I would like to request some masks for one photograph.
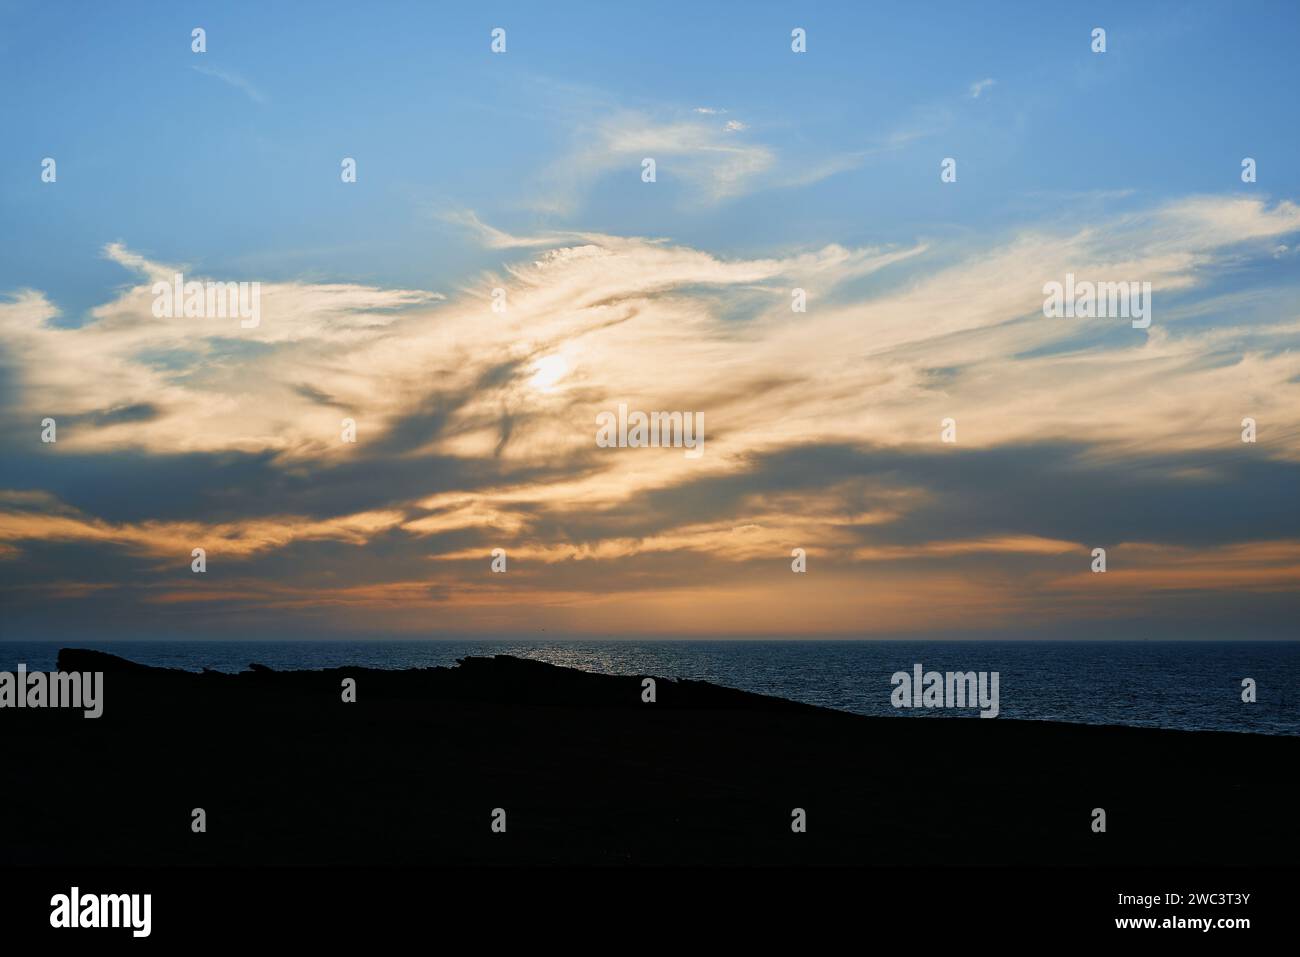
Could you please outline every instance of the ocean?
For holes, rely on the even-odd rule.
[[[53,670],[59,646],[97,648],[144,664],[193,670],[242,671],[253,661],[278,670],[331,668],[348,665],[390,669],[452,665],[466,655],[509,654],[595,672],[687,678],[862,714],[901,717],[977,717],[978,710],[893,708],[891,674],[922,665],[925,671],[998,672],[1000,718],[1293,735],[1300,734],[1300,642],[1186,642],[703,640],[519,640],[486,638],[450,640],[371,640],[0,642],[0,670],[12,671],[22,662],[31,670]],[[1242,680],[1255,680],[1257,701],[1242,702]]]

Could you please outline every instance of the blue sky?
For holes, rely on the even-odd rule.
[[[507,231],[560,228],[667,237],[735,256],[831,240],[849,245],[975,234],[975,242],[1032,216],[1115,209],[1189,193],[1245,190],[1238,177],[1241,156],[1259,160],[1258,193],[1297,196],[1294,59],[1300,25],[1292,4],[1260,4],[1247,14],[1226,4],[922,4],[518,5],[335,4],[142,4],[126,13],[103,5],[6,3],[0,6],[0,99],[9,141],[0,161],[0,290],[29,285],[50,291],[74,320],[126,277],[97,251],[116,239],[147,255],[268,278],[350,278],[386,285],[444,286],[493,263],[438,215],[467,207]],[[637,162],[593,172],[564,212],[533,206],[590,128],[631,112],[654,124],[743,122],[732,143],[778,154],[780,171],[717,203],[693,203],[668,157],[659,157],[660,189],[642,190]],[[41,189],[38,163],[48,154],[60,163],[58,190]],[[838,160],[846,169],[803,186],[778,186]],[[356,188],[342,188],[337,165],[346,154],[360,163]],[[939,188],[938,162],[958,158],[958,189]],[[797,24],[809,32],[809,53],[791,55],[788,31]],[[192,54],[188,33],[197,24],[208,30],[208,53]],[[1108,52],[1091,54],[1088,35],[1095,25],[1108,31]],[[489,53],[489,30],[508,30],[508,53]],[[972,83],[994,80],[973,98]]]
[[[1295,107],[1300,11],[1294,4],[578,4],[0,3],[0,582],[13,638],[113,627],[128,635],[334,633],[521,632],[832,635],[1286,636],[1300,612],[1300,157]],[[708,453],[600,447],[591,423],[617,406],[704,415]],[[192,278],[261,283],[260,324],[158,314],[154,284],[180,271]],[[1043,289],[1065,277],[1152,285],[1154,322],[1048,318]],[[510,575],[484,572],[494,547],[509,551]],[[1108,573],[1089,571],[1093,548],[1110,549]],[[792,548],[807,551],[808,574],[791,574]],[[58,420],[57,444],[39,439],[44,417]],[[507,53],[490,52],[492,28],[507,30]],[[202,575],[188,565],[195,546],[212,558]],[[357,160],[358,182],[341,182],[342,158]],[[57,183],[41,182],[42,158],[57,160]],[[793,28],[807,30],[807,53],[790,51]],[[1257,161],[1258,182],[1241,181],[1242,158]],[[957,160],[957,182],[940,182],[944,158]],[[206,30],[207,53],[191,52],[193,28]],[[1091,52],[1093,28],[1106,29],[1107,52]],[[641,181],[643,158],[656,159],[657,181]],[[508,292],[508,311],[490,308],[492,289]]]

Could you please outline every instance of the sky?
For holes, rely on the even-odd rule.
[[[1229,4],[340,4],[0,4],[0,638],[591,635],[832,637],[1291,638],[1300,608],[1300,133],[1295,104],[1300,11],[1293,3]],[[1044,315],[1045,286],[1067,279],[1151,284],[1151,322]],[[601,447],[597,419],[619,407],[703,416],[704,449]],[[179,272],[188,280],[259,283],[260,319],[158,314],[156,288]]]

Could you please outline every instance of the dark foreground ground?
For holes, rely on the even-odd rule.
[[[1300,823],[1290,777],[1300,765],[1300,738],[972,719],[872,718],[825,710],[695,682],[658,680],[658,702],[642,704],[640,678],[600,676],[507,657],[465,659],[459,667],[393,672],[350,668],[318,672],[191,673],[144,667],[99,652],[63,650],[59,670],[105,671],[104,716],[86,721],[79,711],[0,711],[2,865],[237,864],[821,864],[900,865],[995,864],[1157,866],[1293,864],[1300,852]],[[791,810],[806,809],[808,833],[791,833]],[[358,703],[341,702],[343,678],[356,678]],[[191,810],[207,811],[207,833],[191,832]],[[506,809],[506,834],[491,832],[492,809]],[[1092,811],[1106,809],[1107,833],[1091,832]]]

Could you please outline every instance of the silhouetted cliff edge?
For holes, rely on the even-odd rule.
[[[0,717],[10,781],[0,792],[8,862],[22,864],[869,864],[1288,864],[1300,849],[1300,826],[1281,778],[1300,763],[1300,738],[1028,722],[862,717],[697,682],[656,679],[656,702],[642,702],[642,677],[598,675],[505,656],[462,658],[457,667],[388,671],[354,668],[284,672],[258,667],[236,675],[151,668],[95,651],[64,649],[59,670],[105,672],[104,716],[88,721],[76,711],[5,710]],[[1107,833],[1093,833],[1091,811],[1106,809]],[[194,808],[206,811],[206,834],[190,830]],[[807,833],[791,831],[793,809],[806,812]],[[348,677],[356,682],[356,703],[344,703],[341,690]],[[506,811],[506,833],[491,830],[496,808]]]

